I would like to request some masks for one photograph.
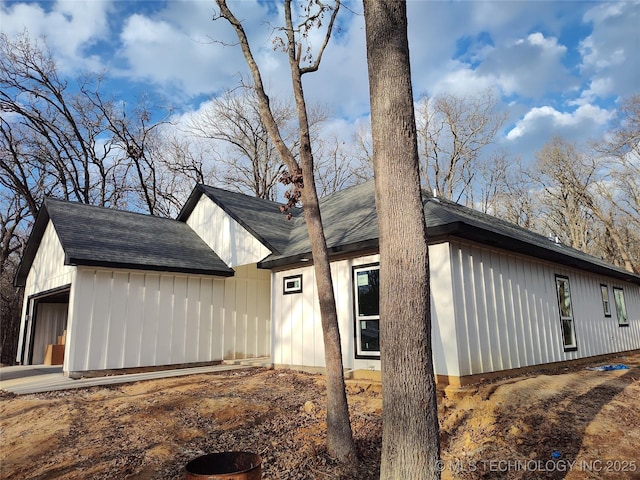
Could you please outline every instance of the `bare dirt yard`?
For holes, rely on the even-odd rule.
[[[381,435],[381,387],[377,384],[349,381],[348,396],[361,463],[354,469],[342,468],[328,456],[324,447],[324,377],[281,370],[251,369],[142,382],[106,388],[100,387],[21,396],[0,393],[0,470],[2,479],[182,479],[184,465],[193,458],[208,452],[245,450],[261,454],[263,460],[263,479],[373,479],[378,477]],[[438,389],[443,479],[640,479],[640,353],[611,360],[628,365],[631,369],[599,372],[576,366],[486,382],[461,389]]]

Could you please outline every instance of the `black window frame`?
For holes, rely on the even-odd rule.
[[[298,274],[296,275],[288,276],[283,278],[283,295],[288,295],[293,294],[302,293],[303,289],[302,274]],[[287,288],[287,281],[298,280],[299,282],[299,286],[294,288]]]
[[[564,351],[565,352],[573,352],[578,350],[577,334],[575,322],[575,316],[573,310],[573,303],[571,295],[571,290],[569,277],[561,275],[555,275],[556,294],[560,323],[560,330]],[[563,315],[562,303],[560,297],[559,280],[566,281],[569,302],[570,316]],[[564,326],[568,319],[570,322],[573,340],[573,344],[567,344],[564,330]]]
[[[611,303],[609,293],[609,287],[605,284],[600,284],[601,295],[601,299],[605,318],[609,318],[612,316],[611,309]],[[604,295],[606,291],[606,301]]]
[[[358,288],[356,275],[357,271],[372,270],[379,270],[380,266],[379,262],[365,264],[352,266],[352,274],[351,276],[353,284],[352,290],[353,300],[354,335],[354,348],[355,358],[357,359],[380,360],[380,351],[367,351],[361,350],[361,320],[358,315]],[[378,325],[378,336],[379,334],[380,318],[378,305],[378,313],[377,317]],[[369,315],[367,320],[372,321],[376,321],[373,316]]]
[[[626,302],[624,294],[624,290],[622,287],[618,287],[614,286],[613,289],[614,302],[616,309],[616,315],[619,327],[628,327],[630,326],[628,314],[626,307]],[[620,312],[618,302],[618,298],[615,292],[620,292],[622,301],[622,308],[624,315],[624,323],[621,323],[620,318]]]

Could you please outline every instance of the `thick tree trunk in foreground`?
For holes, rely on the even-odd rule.
[[[383,440],[380,479],[434,479],[440,477],[437,461],[439,457],[439,432],[432,356],[428,249],[420,186],[417,143],[409,60],[407,33],[406,3],[395,0],[364,0],[370,92],[376,200],[380,238],[380,323],[383,394]]]

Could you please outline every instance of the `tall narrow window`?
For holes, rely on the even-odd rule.
[[[370,265],[366,266],[353,268],[354,282],[355,307],[356,337],[356,352],[357,356],[379,356],[380,352],[379,341],[379,326],[380,322],[379,311],[379,265]]]
[[[614,287],[613,290],[614,294],[614,298],[619,326],[629,326],[627,315],[625,302],[624,297],[624,293],[622,289]]]
[[[569,279],[565,277],[556,276],[556,283],[560,317],[564,351],[573,351],[577,350],[577,347],[571,299],[569,284]]]
[[[611,317],[610,303],[609,298],[608,287],[605,285],[601,285],[601,293],[604,313],[605,317]]]

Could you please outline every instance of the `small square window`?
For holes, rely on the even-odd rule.
[[[614,287],[613,290],[616,310],[619,326],[629,326],[625,302],[623,289]]]
[[[604,313],[605,317],[611,317],[610,303],[609,298],[608,287],[605,285],[601,285],[601,294],[603,306]]]
[[[283,294],[293,294],[302,292],[302,274],[292,276],[284,277],[283,286]]]

